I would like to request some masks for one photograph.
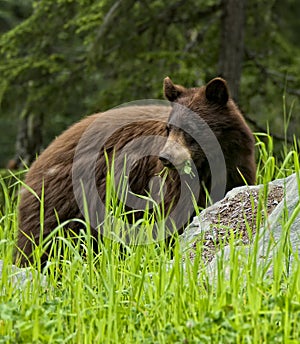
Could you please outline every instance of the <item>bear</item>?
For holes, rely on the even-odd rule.
[[[202,208],[224,197],[225,193],[235,187],[247,184],[255,184],[256,167],[254,153],[254,137],[236,104],[231,97],[226,81],[219,77],[213,79],[204,86],[189,88],[176,84],[167,76],[163,84],[164,96],[168,102],[153,104],[133,104],[88,116],[70,127],[53,141],[34,162],[27,173],[24,186],[21,191],[19,210],[19,226],[15,259],[16,263],[24,266],[33,262],[32,252],[35,246],[50,235],[58,225],[62,224],[65,231],[71,230],[76,233],[85,228],[81,220],[89,221],[92,237],[101,240],[102,233],[100,229],[104,221],[102,212],[107,194],[107,176],[114,160],[114,173],[118,182],[127,175],[128,199],[125,200],[126,208],[135,210],[131,221],[143,218],[143,207],[147,206],[147,198],[150,194],[165,212],[165,222],[159,224],[163,231],[163,235],[155,234],[160,240],[164,240],[175,231],[182,233],[185,226],[195,214],[195,203]],[[43,264],[48,260],[49,250],[46,249],[41,259]],[[165,184],[162,188],[162,178]]]

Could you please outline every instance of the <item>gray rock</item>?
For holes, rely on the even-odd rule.
[[[242,257],[248,254],[248,252],[253,250],[253,244],[258,238],[258,264],[266,266],[269,274],[272,273],[273,257],[283,251],[286,252],[285,257],[291,264],[295,256],[300,257],[300,208],[299,197],[300,187],[298,186],[297,175],[294,174],[287,178],[276,180],[268,184],[267,188],[271,196],[268,200],[268,214],[265,219],[261,228],[254,230],[254,236],[251,240],[237,243],[237,247],[235,248]],[[230,203],[231,206],[226,215],[236,212],[234,217],[238,217],[241,212],[248,215],[253,213],[253,208],[249,207],[249,203],[245,202],[245,194],[249,199],[249,195],[257,195],[264,190],[265,185],[258,185],[256,186],[245,186],[234,189],[227,194],[224,199],[218,202],[201,212],[199,217],[196,217],[180,238],[183,251],[187,253],[192,261],[194,256],[195,243],[203,236],[210,237],[206,234],[212,232],[212,227],[216,227],[216,223],[215,219],[218,218],[221,224],[227,223],[222,216],[224,210]],[[228,245],[224,248],[214,253],[212,258],[207,263],[207,270],[211,276],[210,277],[216,276],[218,267],[218,260],[222,254],[223,264],[228,261],[231,253]],[[239,221],[233,222],[233,226],[239,227]],[[278,190],[281,190],[283,198],[280,201],[280,196]],[[224,273],[229,276],[229,271]],[[243,202],[245,207],[241,207]],[[237,233],[240,228],[236,228]]]
[[[282,181],[285,188],[285,197],[275,209],[269,217],[265,226],[261,228],[258,234],[259,236],[259,257],[261,262],[266,261],[267,265],[273,259],[274,254],[278,254],[279,251],[285,251],[285,258],[289,259],[289,263],[291,264],[295,256],[300,257],[300,206],[299,199],[300,185],[297,180],[297,175],[294,174]]]
[[[5,264],[2,259],[1,261],[0,259],[0,278],[3,278],[3,274],[7,274],[7,281],[8,283],[12,283],[16,288],[21,288],[23,289],[27,284],[31,284],[33,280],[37,281],[37,278],[40,278],[40,281],[41,285],[46,285],[46,277],[40,274],[36,271],[30,268],[17,268],[19,267],[13,265],[5,266]]]

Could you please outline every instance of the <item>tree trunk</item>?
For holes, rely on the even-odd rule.
[[[34,161],[37,155],[41,151],[43,139],[42,131],[43,121],[43,114],[35,115],[29,112],[27,112],[20,120],[18,130],[16,144],[16,160],[19,167],[23,165],[28,166]]]
[[[242,70],[242,66],[244,51],[244,36],[246,12],[246,0],[223,0],[222,3],[223,10],[221,24],[221,40],[219,58],[219,74],[227,80],[231,93],[231,95],[235,101],[238,101],[240,81]]]

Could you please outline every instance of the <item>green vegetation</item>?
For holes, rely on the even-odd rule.
[[[242,343],[298,343],[300,336],[300,269],[298,253],[290,266],[285,234],[272,261],[274,269],[271,275],[257,263],[258,241],[253,242],[253,250],[236,249],[235,240],[230,239],[231,253],[228,261],[221,253],[217,262],[218,270],[214,279],[202,260],[202,242],[198,245],[194,263],[181,251],[177,237],[172,252],[162,242],[136,246],[124,245],[120,256],[120,242],[106,238],[99,242],[99,254],[93,255],[89,226],[83,222],[83,232],[65,236],[60,225],[56,230],[57,237],[35,247],[35,263],[25,271],[33,275],[32,281],[20,282],[12,265],[17,229],[17,206],[22,174],[14,178],[9,171],[0,170],[0,256],[3,266],[0,282],[0,343]],[[65,128],[85,114],[105,110],[121,103],[137,99],[162,98],[162,79],[169,74],[176,83],[192,86],[201,85],[219,73],[221,20],[225,2],[218,0],[151,0],[0,0],[0,167],[13,157],[15,148],[25,164],[44,146]],[[244,40],[239,104],[257,132],[269,122],[267,133],[257,133],[257,182],[266,185],[258,205],[257,224],[263,223],[267,182],[299,171],[299,142],[293,137],[300,129],[298,97],[300,93],[299,48],[298,40],[300,6],[297,0],[278,1],[248,0]],[[112,190],[113,179],[108,179],[106,229],[124,230],[124,222],[113,222],[111,216],[124,219],[124,206],[115,197]],[[42,268],[39,259],[46,245],[52,246],[52,259]],[[139,223],[146,232],[152,232],[153,218],[146,210],[144,220]],[[283,224],[287,234],[295,213]],[[190,165],[185,165],[183,173],[190,174]],[[64,251],[62,259],[57,258]]]
[[[120,243],[106,238],[99,244],[99,255],[92,255],[89,227],[76,238],[80,241],[74,241],[60,233],[53,246],[54,256],[43,271],[47,277],[43,279],[35,275],[32,282],[23,284],[13,283],[11,277],[12,252],[17,224],[16,200],[11,189],[18,190],[18,184],[8,189],[2,179],[1,184],[5,200],[0,222],[0,255],[4,264],[1,281],[0,324],[0,343],[279,343],[297,343],[300,336],[300,270],[299,259],[295,259],[292,266],[288,266],[288,253],[284,246],[273,262],[275,267],[272,275],[268,275],[265,268],[257,265],[257,241],[251,251],[237,251],[233,240],[230,241],[231,251],[229,262],[221,255],[218,259],[217,279],[213,279],[201,260],[201,243],[199,243],[193,265],[181,250],[176,239],[172,263],[170,259],[170,252],[163,243],[126,247],[126,253],[120,258]],[[258,135],[258,181],[266,183],[275,178],[286,176],[299,171],[298,153],[294,148],[284,152],[285,160],[279,163],[273,155],[273,142],[270,136],[264,137],[266,143],[261,141],[262,135]],[[38,246],[35,253],[36,261],[28,271],[42,271],[38,260],[43,248]],[[107,202],[107,214],[114,214],[120,210],[112,197],[112,202]],[[57,256],[64,247],[64,258],[58,261]],[[262,221],[258,212],[257,221]],[[261,210],[265,206],[262,199]]]
[[[33,156],[66,127],[86,114],[106,110],[122,103],[139,99],[162,99],[162,80],[168,74],[176,83],[189,86],[199,86],[221,73],[219,69],[222,8],[225,2],[218,0],[192,0],[188,1],[172,0],[139,1],[133,0],[0,0],[0,166],[4,166],[9,159],[20,156],[28,163],[26,154]],[[285,89],[288,105],[299,97],[300,82],[298,33],[300,29],[298,15],[300,10],[299,1],[295,0],[282,1],[240,0],[247,3],[243,54],[239,104],[246,115],[263,129],[269,121],[271,133],[283,136],[283,122],[280,113],[282,93]],[[290,140],[299,130],[299,102],[296,102],[288,134]],[[37,130],[32,130],[27,122],[38,122]],[[14,144],[19,140],[19,146]]]

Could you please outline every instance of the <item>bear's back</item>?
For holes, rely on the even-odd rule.
[[[99,155],[95,173],[101,189],[99,193],[105,194],[106,161],[103,153],[104,149],[112,154],[113,149],[120,150],[135,138],[145,135],[165,135],[165,126],[170,110],[170,106],[158,105],[147,105],[145,106],[129,106],[113,109],[106,112],[92,115],[73,125],[54,140],[42,153],[32,165],[27,174],[25,180],[26,187],[22,187],[19,209],[19,228],[18,247],[29,255],[32,249],[26,236],[33,237],[35,241],[39,241],[41,226],[40,222],[41,206],[43,215],[43,230],[44,236],[48,235],[58,224],[71,219],[83,219],[82,211],[78,207],[73,191],[81,187],[79,179],[74,186],[74,165],[79,174],[84,175],[89,167],[91,152],[96,149]],[[78,222],[74,222],[68,225],[74,228],[79,226]]]

